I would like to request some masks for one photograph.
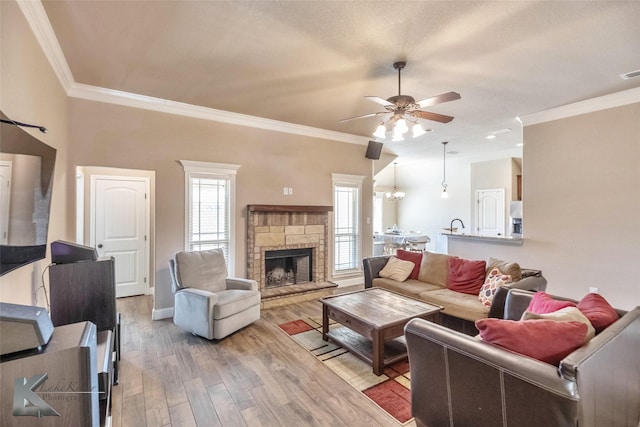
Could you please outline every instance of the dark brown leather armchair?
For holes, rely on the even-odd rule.
[[[490,427],[501,426],[514,427],[565,426],[596,427],[639,427],[640,416],[640,306],[628,312],[617,310],[622,317],[586,344],[563,359],[558,367],[517,354],[421,319],[414,319],[406,325],[405,330],[411,373],[412,412],[418,426]],[[507,293],[504,318],[519,319],[533,293],[520,290],[512,290]]]

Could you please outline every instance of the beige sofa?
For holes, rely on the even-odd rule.
[[[497,266],[505,273],[513,273],[514,281],[499,288],[494,297],[490,307],[480,301],[477,294],[471,294],[454,291],[447,287],[447,263],[452,256],[432,253],[425,251],[422,256],[418,279],[409,279],[401,281],[380,277],[380,272],[385,266],[391,256],[381,256],[364,258],[363,262],[365,282],[365,288],[378,287],[403,294],[436,305],[443,307],[438,323],[465,333],[474,335],[478,332],[473,323],[477,320],[488,317],[495,317],[502,318],[504,311],[504,301],[508,290],[514,288],[534,291],[545,290],[547,282],[540,270],[522,269],[515,263],[510,263],[490,258],[486,266],[485,274]]]

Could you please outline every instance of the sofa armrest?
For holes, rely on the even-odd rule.
[[[227,288],[228,289],[251,290],[258,290],[258,286],[257,281],[250,279],[228,277],[226,280]]]
[[[387,262],[390,257],[388,254],[384,256],[367,257],[363,259],[364,278],[365,288],[369,288],[372,287],[372,279],[380,277],[379,272],[383,269]]]
[[[505,317],[505,308],[507,293],[512,289],[519,289],[534,292],[546,290],[547,281],[539,270],[536,273],[525,276],[520,280],[516,282],[513,282],[499,288],[494,296],[488,317],[510,319],[512,318],[507,315]]]
[[[576,425],[579,398],[575,382],[559,377],[556,367],[509,351],[439,325],[422,319],[413,319],[404,327],[411,372],[411,390],[412,414],[421,425],[449,425],[449,420],[456,419],[456,425],[492,426],[499,425]]]

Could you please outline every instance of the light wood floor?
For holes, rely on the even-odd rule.
[[[321,304],[316,300],[263,310],[259,321],[220,341],[208,341],[185,332],[173,325],[172,319],[151,321],[152,300],[149,295],[119,299],[117,304],[122,317],[122,348],[120,382],[112,390],[112,427],[171,426],[177,427],[200,426],[351,426],[398,426],[395,420],[344,381],[281,331],[276,325],[306,316],[321,318]],[[352,287],[340,291],[356,289]]]

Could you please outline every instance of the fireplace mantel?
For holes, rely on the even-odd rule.
[[[333,206],[326,206],[304,205],[258,205],[252,204],[247,206],[248,212],[307,212],[316,213],[329,212],[333,211]]]

